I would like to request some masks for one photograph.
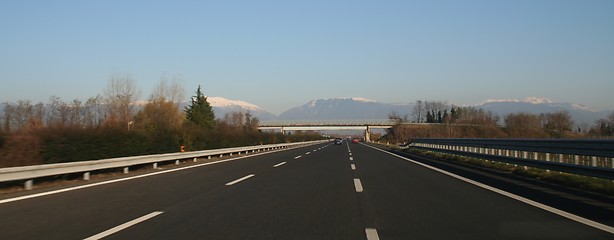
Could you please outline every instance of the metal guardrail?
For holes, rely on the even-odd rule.
[[[450,154],[520,165],[589,176],[610,179],[614,179],[614,140],[581,140],[519,139],[413,139],[409,147],[413,148]]]
[[[89,180],[90,172],[100,170],[118,168],[123,168],[124,173],[128,173],[129,167],[139,165],[152,164],[155,169],[159,163],[174,161],[178,164],[182,160],[193,160],[195,163],[197,159],[206,157],[209,159],[214,156],[222,157],[226,155],[241,154],[245,153],[295,147],[315,144],[329,141],[327,140],[293,143],[274,144],[220,149],[191,152],[162,154],[141,156],[127,157],[97,160],[65,163],[39,165],[18,167],[0,168],[0,182],[4,182],[26,180],[24,188],[28,189],[32,189],[33,179],[58,175],[79,173],[83,173],[84,180]]]

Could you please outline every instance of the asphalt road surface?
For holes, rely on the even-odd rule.
[[[198,165],[127,180],[93,186],[47,195],[22,199],[0,199],[0,239],[332,239],[614,239],[606,224],[605,230],[561,213],[553,213],[556,209],[546,210],[476,183],[469,183],[461,177],[424,166],[363,144],[353,144],[345,141],[341,146],[328,143],[288,150],[255,155],[218,163]]]

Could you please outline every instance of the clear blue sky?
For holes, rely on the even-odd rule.
[[[458,104],[475,104],[491,98],[547,97],[554,101],[584,104],[597,109],[614,109],[614,1],[519,0],[453,1],[90,1],[20,1],[0,1],[0,102],[23,99],[45,101],[54,94],[65,100],[86,99],[102,92],[111,74],[118,72],[132,73],[146,98],[163,73],[182,76],[184,88],[191,94],[200,83],[207,95],[249,101],[276,114],[317,98],[348,97],[366,97],[380,102],[405,103],[420,99],[443,100]]]

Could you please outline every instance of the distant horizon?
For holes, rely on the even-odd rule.
[[[200,84],[205,94],[250,102],[277,114],[311,100],[342,96],[361,97],[385,103],[410,103],[419,100],[447,101],[462,106],[478,104],[489,99],[524,99],[531,96],[546,97],[553,101],[581,104],[597,110],[614,110],[614,1],[495,1],[481,0],[466,2],[447,0],[433,2],[395,1],[374,2],[345,0],[296,2],[273,1],[243,2],[171,2],[115,1],[87,2],[70,0],[58,2],[7,1],[0,3],[0,28],[3,32],[0,45],[0,103],[27,100],[44,103],[53,95],[66,100],[85,99],[101,94],[112,74],[130,74],[142,92],[141,99],[145,99],[163,76],[180,81],[189,97]]]
[[[423,99],[419,101],[445,102],[447,104],[462,107],[474,107],[483,105],[489,103],[497,102],[498,103],[504,102],[525,103],[529,103],[538,104],[529,100],[532,99],[537,99],[551,101],[548,103],[559,104],[568,104],[577,105],[593,112],[606,112],[610,111],[614,112],[614,108],[610,109],[598,109],[585,105],[581,103],[565,102],[554,101],[546,97],[536,97],[533,96],[522,99],[489,99],[473,104],[457,104],[451,101],[431,99]],[[345,99],[351,99],[355,98],[369,100],[379,103],[385,104],[404,105],[410,105],[416,103],[418,100],[410,102],[386,102],[359,97],[333,97],[312,99],[298,105],[292,106],[279,112],[274,112],[266,108],[254,103],[245,101],[241,99],[231,99],[220,96],[205,96],[208,98],[221,98],[233,102],[233,104],[240,102],[257,107],[267,112],[277,116],[291,109],[305,105],[313,101],[322,100]],[[34,101],[27,99],[20,99],[17,101],[29,101],[34,104],[41,103],[46,104],[49,102],[43,101]],[[133,102],[139,106],[148,102],[149,101],[144,98]],[[61,99],[64,101],[68,101],[77,100],[78,99]],[[190,101],[187,97],[182,103],[187,103]],[[5,101],[4,103],[16,103],[16,101],[11,102]],[[88,99],[79,99],[78,100],[85,101]],[[0,113],[2,110],[0,107]]]

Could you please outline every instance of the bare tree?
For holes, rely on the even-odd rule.
[[[172,80],[169,83],[169,78],[166,73],[163,73],[160,79],[160,82],[153,92],[151,98],[160,100],[163,99],[170,102],[177,104],[177,105],[184,101],[186,96],[185,90],[181,84],[181,75],[174,76]]]
[[[165,74],[161,78],[159,83],[150,96],[148,103],[144,107],[137,115],[135,124],[141,129],[145,129],[151,133],[155,131],[170,130],[175,130],[180,128],[185,118],[184,113],[180,110],[179,106],[184,90],[176,78],[170,85]]]
[[[33,115],[31,116],[30,123],[30,128],[33,129],[40,129],[44,127],[44,120],[46,111],[45,108],[45,104],[44,104],[40,102],[39,103],[33,106]]]
[[[104,92],[107,111],[107,122],[112,125],[118,124],[122,128],[129,128],[129,124],[132,120],[135,113],[135,108],[133,104],[139,97],[140,93],[136,86],[136,82],[131,74],[122,74],[116,73],[111,75],[107,87]]]
[[[14,112],[14,108],[10,103],[6,102],[4,103],[4,107],[3,114],[4,112],[3,119],[3,127],[5,132],[11,132],[13,128],[13,124],[12,121]]]
[[[425,112],[426,112],[425,108],[425,104],[423,101],[419,100],[417,100],[414,106],[413,113],[412,112],[413,120],[415,123],[419,123],[424,122],[423,118],[424,119],[426,115]]]
[[[548,113],[544,115],[544,129],[554,131],[558,133],[559,137],[564,138],[566,131],[570,131],[574,124],[574,123],[569,112],[565,111],[561,111],[553,113]]]
[[[100,126],[102,122],[105,117],[105,109],[103,106],[103,101],[102,96],[98,95],[95,97],[90,97],[85,103],[83,107],[83,121],[84,127],[88,128],[92,128]]]

